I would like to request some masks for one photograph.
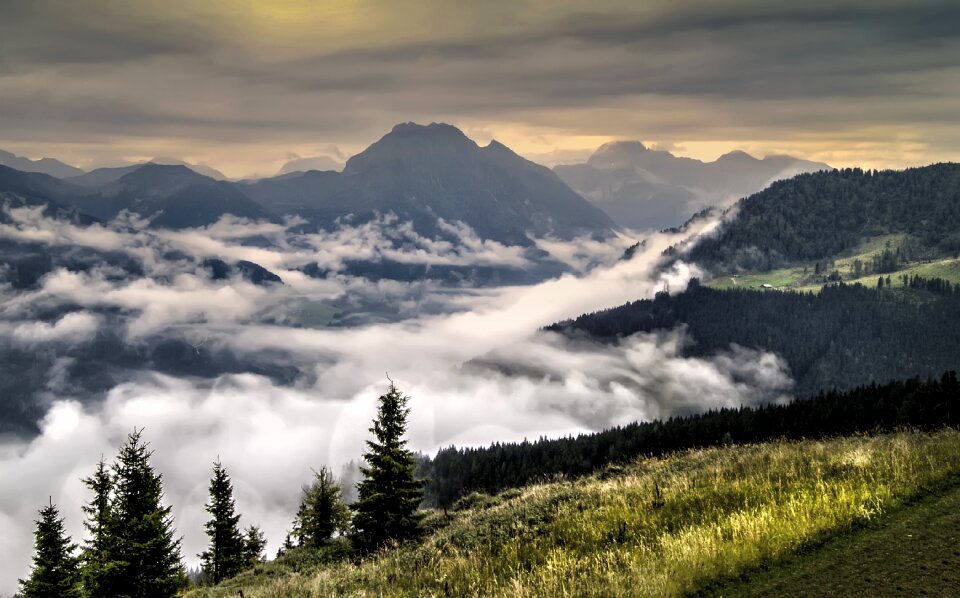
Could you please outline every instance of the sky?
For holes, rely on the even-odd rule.
[[[736,148],[760,155],[786,153],[839,166],[900,167],[960,159],[960,4],[952,0],[813,0],[802,2],[677,0],[615,1],[524,0],[380,2],[365,0],[272,0],[127,2],[122,0],[0,0],[0,148],[31,157],[51,156],[85,168],[166,155],[210,165],[233,177],[272,174],[291,159],[328,155],[340,161],[375,141],[398,122],[450,122],[481,143],[495,138],[528,157],[547,164],[580,161],[601,144],[614,139],[634,139],[707,161]]]

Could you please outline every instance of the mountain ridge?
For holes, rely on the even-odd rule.
[[[398,124],[387,134],[347,161],[342,173],[311,171],[297,177],[287,176],[280,180],[267,178],[243,187],[249,195],[276,214],[298,214],[319,223],[331,223],[340,218],[352,216],[354,222],[363,222],[391,212],[405,220],[410,220],[421,234],[431,236],[444,234],[437,226],[437,219],[464,222],[482,237],[509,244],[530,245],[529,235],[542,236],[553,234],[566,239],[585,234],[607,237],[613,234],[614,224],[607,215],[571,190],[551,170],[526,160],[499,143],[481,147],[452,125],[437,122],[425,126],[410,122]]]
[[[572,188],[608,213],[618,225],[636,230],[659,229],[675,226],[703,208],[721,205],[729,199],[745,196],[760,190],[775,180],[804,172],[829,169],[829,165],[782,155],[773,155],[760,159],[740,150],[731,151],[710,162],[674,155],[670,152],[649,148],[640,141],[616,141],[601,145],[584,163],[554,166],[554,171]]]
[[[8,151],[0,150],[0,165],[9,167],[23,172],[40,173],[59,178],[82,175],[85,171],[53,158],[46,157],[35,160],[25,157],[19,156]]]

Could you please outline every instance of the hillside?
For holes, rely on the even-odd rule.
[[[931,434],[908,432],[882,436],[713,448],[640,461],[572,482],[562,481],[506,492],[496,497],[472,496],[449,514],[434,513],[428,521],[430,532],[423,542],[389,550],[356,563],[333,546],[322,554],[296,550],[213,588],[196,589],[188,596],[324,596],[328,595],[435,596],[523,595],[528,596],[589,595],[666,596],[702,591],[752,572],[777,566],[783,560],[901,509],[929,491],[954,486],[960,475],[960,432],[947,430]]]
[[[611,342],[639,332],[684,328],[691,342],[682,348],[684,356],[709,357],[729,349],[732,344],[775,353],[785,359],[800,395],[814,394],[821,389],[844,388],[896,378],[933,375],[960,365],[960,297],[954,284],[913,278],[908,288],[879,288],[856,285],[825,286],[820,293],[766,292],[737,288],[717,291],[694,283],[686,292],[673,295],[659,294],[653,299],[637,301],[554,325],[547,329],[572,334],[584,334]]]
[[[880,264],[879,272],[894,272],[898,264],[956,256],[960,250],[960,165],[947,163],[898,171],[869,171],[849,169],[801,175],[789,180],[777,182],[766,189],[739,201],[717,235],[701,240],[685,257],[718,273],[762,272],[804,263],[812,268],[830,270],[833,261],[877,238],[895,239],[887,263]]]
[[[677,226],[699,210],[754,193],[776,180],[789,178],[799,173],[830,169],[828,165],[783,155],[758,159],[741,151],[730,152],[711,162],[676,156],[667,151],[649,148],[637,141],[619,141],[603,145],[583,164],[560,165],[553,168],[563,181],[610,215],[618,225],[638,230],[657,229]]]
[[[960,552],[956,549],[960,534],[960,487],[954,487],[943,493],[934,493],[887,517],[881,517],[871,522],[863,529],[831,539],[821,547],[791,556],[783,564],[752,573],[708,591],[705,595],[719,597],[788,596],[860,596],[891,597],[929,595],[946,596],[955,594],[960,585]]]
[[[349,217],[351,222],[359,224],[389,213],[412,222],[419,233],[430,236],[447,234],[437,224],[438,217],[450,222],[461,221],[473,228],[481,237],[508,244],[531,245],[528,235],[570,238],[585,234],[610,237],[614,225],[607,215],[571,190],[549,169],[527,161],[496,141],[482,148],[453,126],[435,123],[425,126],[412,123],[399,124],[388,134],[348,161],[342,172],[315,171],[260,181],[239,187],[273,213],[300,215],[320,227],[331,226],[337,219]]]

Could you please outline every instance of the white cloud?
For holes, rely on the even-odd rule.
[[[582,264],[583,275],[567,275],[535,285],[477,289],[445,289],[428,282],[370,281],[339,275],[317,280],[280,269],[287,285],[262,288],[238,279],[214,282],[182,263],[175,268],[159,260],[153,266],[158,278],[115,279],[97,270],[82,273],[57,270],[46,277],[38,290],[17,294],[7,289],[0,314],[21,318],[10,328],[25,338],[70,338],[96,329],[95,309],[119,309],[131,335],[188,331],[253,358],[281,350],[308,374],[293,386],[279,386],[254,375],[228,375],[206,383],[143,373],[112,389],[102,403],[82,407],[54,383],[46,396],[52,401],[39,436],[31,440],[0,439],[0,479],[19,480],[0,489],[0,518],[6,532],[0,542],[0,592],[13,590],[13,580],[27,573],[34,511],[52,495],[76,539],[82,536],[80,505],[87,497],[78,479],[90,474],[101,453],[111,458],[129,431],[142,425],[155,453],[153,463],[164,475],[167,501],[173,506],[178,532],[184,535],[184,557],[192,564],[205,539],[202,527],[210,463],[219,456],[232,474],[244,523],[263,524],[274,551],[293,517],[300,486],[317,466],[328,464],[335,468],[359,455],[388,373],[412,399],[411,447],[428,453],[451,443],[474,444],[569,434],[700,409],[776,400],[789,388],[789,378],[779,358],[734,348],[713,359],[686,359],[680,353],[683,331],[635,336],[611,345],[567,341],[558,335],[535,332],[544,324],[653,294],[666,286],[679,291],[696,270],[680,262],[664,273],[656,268],[661,252],[679,237],[653,234],[630,261],[618,259],[626,239],[611,247],[582,241],[565,248],[553,241],[539,242],[565,261]],[[203,255],[248,249],[232,242],[252,231],[276,237],[275,263],[285,265],[326,251],[335,262],[339,243],[354,250],[378,235],[375,225],[292,239],[281,230],[254,223],[222,222],[205,232],[125,232],[155,253],[171,246]],[[344,328],[298,328],[260,323],[259,315],[293,300],[324,301],[334,298],[377,298],[395,308],[397,321]],[[448,224],[467,244],[460,246],[411,239],[410,255],[443,260],[502,258],[513,250],[471,239],[469,231]],[[86,308],[49,325],[24,321],[32,308],[67,304]],[[462,365],[484,356],[521,366],[523,376]],[[406,236],[412,231],[392,225]]]
[[[76,343],[88,340],[96,334],[100,324],[100,320],[96,315],[80,312],[74,312],[65,315],[52,324],[44,322],[27,322],[19,324],[12,329],[11,335],[16,341],[26,344],[31,344],[53,342],[61,342]]]

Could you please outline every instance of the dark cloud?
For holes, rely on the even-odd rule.
[[[70,2],[5,2],[0,34],[0,143],[22,147],[71,144],[112,146],[128,153],[160,140],[173,150],[203,152],[206,159],[231,164],[258,151],[279,157],[324,143],[359,149],[397,121],[451,120],[466,126],[489,126],[509,138],[549,133],[554,146],[539,147],[540,153],[574,148],[562,140],[577,135],[735,142],[761,140],[781,151],[795,145],[808,154],[840,147],[867,162],[879,159],[876,148],[892,136],[913,141],[915,158],[948,159],[960,156],[960,127],[954,119],[960,96],[960,5],[953,1],[768,3],[762,2],[550,3],[529,0],[508,6],[496,2],[469,9],[452,1],[436,0],[411,7],[385,6],[359,13],[345,24],[324,18],[303,2],[300,24],[268,14],[274,3],[245,11],[215,9],[222,5],[90,3],[81,12]],[[854,134],[869,137],[870,148],[846,143]],[[820,145],[803,135],[811,130],[821,133]],[[433,16],[437,27],[423,27],[423,19]]]

